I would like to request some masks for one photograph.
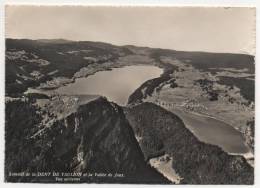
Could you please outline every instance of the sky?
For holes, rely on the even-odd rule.
[[[255,8],[225,8],[221,7],[217,8],[201,7],[124,7],[66,6],[22,6],[8,5],[5,10],[6,31],[6,38],[13,38],[42,39],[65,39],[79,41],[98,41],[111,43],[117,45],[129,45],[144,46],[189,51],[221,52],[255,54]]]

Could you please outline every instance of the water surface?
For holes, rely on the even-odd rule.
[[[196,137],[200,139],[202,141],[210,144],[217,145],[223,149],[225,151],[229,153],[236,154],[244,154],[249,152],[249,148],[245,145],[244,140],[240,132],[232,127],[232,126],[222,121],[209,117],[203,115],[199,115],[175,109],[176,110],[170,110],[174,113],[180,117],[183,121],[186,127],[190,129]]]
[[[101,71],[87,77],[83,78],[76,79],[75,83],[64,86],[57,89],[57,92],[61,94],[78,94],[76,95],[82,94],[101,95],[107,97],[111,101],[115,102],[120,105],[125,105],[127,102],[129,96],[139,87],[146,81],[160,76],[164,70],[155,66],[134,65],[136,66],[129,66],[118,68],[114,68],[110,71]]]

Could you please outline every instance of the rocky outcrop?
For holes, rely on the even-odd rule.
[[[107,182],[134,183],[170,183],[164,177],[146,163],[140,147],[135,139],[134,134],[120,107],[113,103],[109,103],[105,98],[99,98],[98,99],[81,106],[73,113],[61,120],[56,120],[51,127],[46,127],[40,131],[37,125],[40,121],[40,117],[36,115],[36,109],[28,102],[17,102],[18,108],[14,108],[14,104],[7,104],[6,139],[6,164],[5,169],[6,175],[5,179],[9,182],[55,182],[55,177],[10,177],[8,172],[70,172],[114,174],[121,174],[123,177],[112,178],[108,177],[81,177],[80,182],[98,182],[103,183]],[[13,137],[14,132],[19,137]],[[16,119],[11,119],[16,116]]]
[[[211,145],[200,142],[185,126],[181,119],[172,113],[152,103],[142,103],[142,104],[130,107],[125,109],[127,118],[133,128],[136,135],[139,139],[140,146],[145,155],[146,159],[152,158],[163,153],[169,154],[173,159],[172,166],[178,175],[183,178],[180,183],[185,184],[253,184],[254,180],[254,170],[246,161],[243,157],[229,155],[220,148],[216,146]]]
[[[247,122],[247,126],[245,130],[244,135],[247,145],[251,148],[252,152],[254,152],[254,148],[255,142],[254,138],[255,136],[255,123],[254,119],[252,120]]]

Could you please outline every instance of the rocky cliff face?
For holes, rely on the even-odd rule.
[[[254,178],[254,170],[246,161],[243,157],[229,155],[220,148],[216,146],[211,145],[200,142],[183,124],[182,120],[175,115],[152,103],[143,103],[124,110],[126,111],[126,116],[134,130],[135,133],[139,139],[140,146],[145,155],[146,159],[149,159],[161,155],[165,153],[169,155],[173,158],[172,166],[175,171],[183,178],[180,183],[187,184],[253,184]]]
[[[100,98],[79,107],[77,111],[63,119],[55,121],[52,126],[39,130],[36,123],[39,122],[40,117],[36,115],[35,110],[28,102],[15,102],[19,108],[13,108],[15,103],[7,103],[6,138],[6,181],[26,181],[41,182],[46,181],[50,182],[54,181],[54,177],[30,177],[26,178],[8,177],[9,172],[82,172],[122,174],[123,177],[114,178],[104,177],[83,177],[80,181],[89,182],[118,182],[125,183],[129,182],[140,183],[169,183],[166,179],[161,176],[157,171],[146,164],[143,155],[135,138],[132,130],[127,121],[121,108],[113,103],[109,103],[105,98]],[[13,137],[11,132],[15,132],[19,137]],[[15,116],[17,121],[21,120],[18,125],[13,118]],[[20,144],[14,145],[16,143]]]

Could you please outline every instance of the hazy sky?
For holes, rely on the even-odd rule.
[[[255,8],[195,8],[187,7],[183,8],[171,7],[166,8],[136,7],[91,7],[69,6],[6,6],[6,37],[13,38],[44,39],[63,38],[65,39],[87,41],[98,41],[107,42],[118,45],[123,45],[130,44],[140,46],[144,46],[166,48],[179,50],[194,51],[227,52],[255,54]]]

